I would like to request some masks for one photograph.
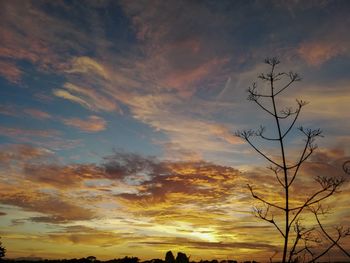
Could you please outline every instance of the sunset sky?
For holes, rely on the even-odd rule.
[[[268,163],[242,140],[234,135],[236,130],[249,128],[256,129],[263,123],[272,134],[275,128],[258,106],[246,100],[248,87],[254,82],[266,88],[256,77],[270,69],[263,62],[266,57],[277,56],[281,59],[280,71],[297,71],[303,79],[281,95],[279,106],[295,106],[295,98],[311,102],[302,111],[297,125],[322,129],[324,137],[317,141],[318,149],[303,167],[293,196],[306,193],[302,189],[317,175],[344,176],[350,179],[342,170],[343,161],[350,159],[350,1],[248,1],[183,1],[179,0],[121,1],[54,1],[0,0],[0,237],[9,257],[78,258],[93,255],[101,260],[135,255],[142,259],[163,258],[167,250],[186,252],[193,260],[212,259],[265,260],[281,249],[282,240],[273,227],[255,218],[251,211],[255,203],[245,185],[254,184],[260,192],[276,200],[279,192],[274,176],[266,167]],[[322,219],[328,228],[338,225],[350,226],[350,183],[345,183],[340,192],[328,201],[332,213]],[[292,161],[299,154],[303,141],[302,134],[295,129],[288,138],[288,156]],[[277,145],[256,143],[272,156],[279,154]],[[350,251],[350,238],[340,243]],[[333,255],[341,259],[347,259],[335,248]]]

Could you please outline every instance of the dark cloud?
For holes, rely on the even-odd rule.
[[[217,165],[203,161],[189,162],[178,162],[160,161],[153,158],[149,159],[135,154],[122,154],[118,153],[107,158],[108,162],[104,165],[107,177],[122,179],[128,183],[138,185],[140,190],[135,194],[119,194],[120,197],[131,200],[140,200],[144,199],[155,200],[164,200],[169,193],[181,193],[187,195],[200,196],[217,201],[224,196],[228,194],[227,191],[234,185],[234,181],[239,174],[238,170],[228,167]]]
[[[29,179],[33,181],[41,184],[45,184],[59,188],[70,188],[79,187],[84,180],[93,179],[104,178],[103,170],[95,165],[86,165],[82,164],[76,165],[66,165],[44,164],[37,164],[33,165],[27,164],[29,165],[24,165],[23,172],[27,177]]]
[[[1,197],[1,203],[5,204],[19,207],[25,210],[46,214],[49,216],[37,217],[31,218],[32,221],[39,222],[64,223],[72,221],[83,220],[89,220],[95,217],[94,212],[90,210],[77,205],[72,201],[65,200],[62,196],[54,196],[30,190],[26,191],[7,191],[3,188],[0,195]]]

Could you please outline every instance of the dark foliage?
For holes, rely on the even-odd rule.
[[[180,252],[178,252],[176,259],[176,263],[189,263],[189,257],[186,257],[188,256],[184,253]]]
[[[5,257],[6,251],[5,247],[3,247],[1,240],[0,243],[0,261]]]
[[[168,251],[166,254],[165,258],[165,262],[168,263],[175,263],[175,258],[172,252],[173,251]]]

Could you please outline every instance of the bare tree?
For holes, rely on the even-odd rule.
[[[286,90],[302,79],[296,72],[277,72],[276,68],[281,62],[276,58],[268,58],[264,61],[271,68],[266,74],[262,73],[258,78],[267,83],[268,91],[264,94],[255,82],[248,90],[248,100],[253,102],[271,117],[275,126],[273,136],[266,135],[266,129],[263,125],[257,130],[249,130],[237,131],[236,135],[243,139],[257,152],[270,163],[269,168],[273,173],[282,192],[283,204],[271,200],[262,195],[258,194],[256,190],[252,185],[247,185],[252,197],[262,203],[263,207],[254,207],[255,216],[273,225],[282,237],[283,243],[283,249],[282,262],[298,262],[302,261],[313,262],[331,250],[335,246],[347,253],[339,244],[339,240],[349,234],[349,230],[345,230],[339,227],[337,238],[332,238],[324,228],[319,217],[325,214],[320,203],[338,192],[340,186],[344,183],[344,179],[328,176],[319,176],[314,179],[318,187],[313,189],[299,204],[293,202],[296,198],[290,189],[297,180],[301,168],[317,147],[315,140],[323,135],[320,129],[312,129],[301,127],[297,128],[304,138],[304,144],[296,161],[285,154],[288,146],[287,137],[294,128],[301,111],[307,102],[297,99],[295,108],[290,107],[280,108],[278,99]],[[253,139],[260,139],[266,142],[274,143],[279,150],[279,157],[273,157],[257,146]],[[313,214],[316,222],[311,227],[307,227],[302,224],[302,215],[308,212]],[[326,240],[330,241],[330,245],[321,249],[319,245]]]

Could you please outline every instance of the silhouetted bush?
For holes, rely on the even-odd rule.
[[[2,242],[0,240],[0,262],[3,258],[4,256],[5,258],[6,251],[5,247],[2,246]]]
[[[175,258],[173,254],[172,251],[168,251],[166,254],[165,258],[165,262],[168,263],[173,263],[177,262],[175,260]]]
[[[178,253],[176,259],[176,263],[189,263],[189,259],[185,253],[179,252]]]

